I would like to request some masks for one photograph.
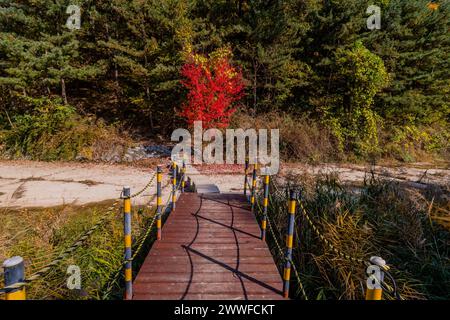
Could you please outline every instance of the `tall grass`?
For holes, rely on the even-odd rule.
[[[300,194],[300,198],[306,209],[316,226],[330,243],[340,251],[358,259],[368,260],[371,256],[382,256],[392,268],[391,273],[396,281],[400,295],[406,299],[450,299],[450,269],[449,251],[450,237],[449,229],[432,218],[439,214],[442,218],[442,212],[448,212],[449,204],[444,196],[440,202],[438,192],[429,190],[421,193],[403,186],[400,183],[368,176],[361,188],[348,187],[342,184],[335,175],[326,175],[315,178],[305,176],[290,176],[283,184],[279,181],[272,184],[272,196],[269,214],[279,234],[270,234],[268,240],[280,268],[282,268],[283,259],[275,245],[274,236],[284,246],[284,237],[287,225],[287,189],[294,189]],[[295,234],[296,238],[293,257],[309,299],[364,299],[364,290],[367,277],[365,265],[352,262],[335,253],[330,247],[315,234],[299,209],[296,218]],[[294,276],[293,279],[298,298],[303,298]],[[385,292],[385,299],[394,299],[393,295]],[[275,188],[280,189],[279,193],[274,192]],[[434,199],[432,207],[430,200]]]
[[[283,269],[283,253],[279,251],[275,243],[275,238],[283,250],[287,224],[287,190],[292,189],[297,191],[304,206],[317,227],[336,249],[358,259],[367,260],[374,255],[383,257],[392,268],[391,272],[396,281],[400,295],[406,299],[449,299],[450,271],[450,230],[446,224],[450,217],[449,211],[448,190],[432,188],[420,192],[406,187],[400,183],[368,175],[363,185],[357,188],[342,184],[335,175],[316,176],[287,176],[284,181],[272,181],[269,214],[275,232],[268,232],[268,242],[279,268]],[[98,230],[79,248],[50,272],[27,288],[28,298],[33,299],[122,299],[123,286],[120,271],[118,281],[114,281],[123,260],[123,230],[121,209],[118,207]],[[27,275],[37,271],[70,245],[82,234],[103,217],[111,202],[80,206],[66,206],[44,209],[4,210],[0,214],[0,261],[15,255],[24,256]],[[365,282],[367,278],[365,265],[350,261],[333,252],[328,245],[319,239],[299,209],[296,218],[293,260],[299,272],[300,278],[309,299],[364,299]],[[141,237],[154,213],[153,208],[133,206],[133,232],[134,244]],[[66,273],[68,265],[78,265],[82,273],[82,290],[68,290],[66,283],[68,277]],[[293,273],[292,282],[297,299],[303,296]],[[144,258],[141,254],[134,262],[135,271]],[[154,238],[150,238],[141,252],[146,253]],[[393,295],[386,292],[384,298],[394,299]]]
[[[44,276],[27,287],[27,295],[29,299],[121,299],[123,285],[120,271],[118,279],[113,279],[123,262],[123,218],[120,206],[111,212],[103,224],[76,250]],[[113,203],[108,201],[103,203],[83,206],[66,206],[44,209],[35,209],[15,211],[5,210],[0,215],[0,261],[15,255],[19,255],[24,258],[26,267],[26,275],[30,275],[50,262],[102,218],[108,212],[107,208]],[[134,244],[144,232],[154,212],[153,208],[145,207],[133,207],[132,217],[133,227],[133,238]],[[81,269],[82,290],[69,290],[67,286],[67,268],[71,265],[77,265]],[[140,264],[141,256],[134,261],[135,266]]]

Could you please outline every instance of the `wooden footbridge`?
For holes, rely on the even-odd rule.
[[[215,185],[195,185],[187,175],[184,161],[181,169],[173,161],[170,180],[172,187],[167,204],[162,204],[162,170],[160,166],[146,186],[135,194],[131,194],[129,187],[124,187],[121,197],[123,202],[124,244],[125,249],[124,260],[111,280],[106,293],[111,292],[113,286],[119,284],[121,274],[125,281],[125,299],[132,300],[190,299],[195,300],[211,299],[224,300],[253,299],[281,299],[289,297],[291,272],[294,274],[303,297],[307,299],[298,271],[292,260],[292,251],[296,241],[294,237],[296,206],[320,241],[341,258],[357,264],[367,264],[367,261],[350,256],[334,247],[318,229],[300,201],[296,199],[296,192],[291,189],[288,201],[286,241],[284,247],[278,240],[284,237],[271,221],[268,209],[270,176],[262,176],[262,191],[258,200],[257,192],[258,186],[257,165],[253,165],[252,176],[248,177],[249,165],[247,160],[245,167],[244,194],[221,194]],[[26,299],[25,288],[38,279],[43,277],[68,258],[79,248],[85,244],[94,232],[114,219],[112,213],[120,201],[116,201],[99,221],[77,238],[74,243],[56,255],[54,259],[30,275],[26,277],[24,258],[17,256],[3,262],[5,286],[0,289],[0,299],[3,294],[6,300]],[[156,177],[156,191],[150,203],[156,198],[156,212],[142,234],[132,239],[131,199],[143,194],[152,184]],[[384,261],[378,257],[371,257],[370,262],[372,270],[378,269],[381,278],[371,278],[373,285],[366,290],[366,300],[381,300],[384,273],[395,283]],[[279,257],[283,259],[283,277],[277,267],[265,240],[267,225]],[[135,259],[149,241],[156,226],[156,238],[138,271],[133,269]],[[260,214],[260,225],[256,219],[255,214]],[[281,193],[275,185],[274,195]],[[136,275],[133,282],[133,270]]]
[[[244,189],[244,194],[222,194],[214,184],[195,184],[186,173],[186,166],[184,162],[182,166],[172,161],[170,173],[171,191],[167,203],[163,206],[162,195],[163,168],[159,167],[146,186],[137,193],[131,194],[130,187],[124,187],[121,196],[123,203],[124,242],[125,251],[123,264],[119,268],[111,283],[118,284],[122,274],[125,281],[124,298],[128,300],[167,299],[217,299],[224,300],[247,299],[282,299],[290,289],[283,282],[254,213],[254,207],[256,196],[256,166],[253,173],[252,187],[249,183],[247,162]],[[25,263],[23,257],[12,257],[3,264],[5,271],[5,287],[0,289],[0,295],[4,293],[7,300],[25,299],[25,288],[34,281],[44,276],[86,242],[97,229],[110,221],[111,213],[119,202],[117,200],[104,217],[82,235],[69,247],[52,261],[28,277],[25,277]],[[156,212],[143,233],[134,239],[132,233],[132,212],[131,199],[141,196],[152,184],[156,178],[156,191],[150,203],[156,198]],[[150,239],[156,226],[156,239],[140,267],[136,270],[135,258],[143,253],[143,249]],[[246,196],[251,188],[251,197]]]
[[[162,239],[154,244],[139,272],[133,284],[133,299],[221,299],[225,300],[246,299],[282,299],[282,280],[267,245],[261,239],[261,230],[248,204],[246,196],[238,194],[215,194],[183,193],[179,199],[175,210],[171,213],[162,230]]]

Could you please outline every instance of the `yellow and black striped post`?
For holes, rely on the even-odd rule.
[[[174,211],[176,206],[176,193],[177,175],[177,165],[175,161],[174,160],[172,164],[173,168],[173,172],[172,187],[172,211]]]
[[[286,238],[286,260],[283,279],[284,280],[283,291],[284,297],[287,298],[289,297],[290,275],[291,271],[291,267],[292,253],[294,234],[294,227],[296,208],[296,195],[295,191],[290,190],[290,197],[288,205],[289,210],[289,214],[288,231]]]
[[[251,199],[251,211],[254,212],[256,191],[257,175],[258,164],[256,162],[254,165],[253,171],[252,182]]]
[[[382,289],[380,288],[371,289],[367,288],[366,291],[365,300],[382,300]]]
[[[436,3],[436,0],[430,0],[432,1],[428,3],[427,7],[431,10],[433,10],[433,11],[438,9],[439,7],[439,3]]]
[[[157,227],[157,240],[161,240],[161,235],[162,231],[161,229],[162,221],[161,223],[162,207],[162,170],[160,166],[157,166],[157,212],[156,210],[157,217],[156,221]]]
[[[248,178],[249,161],[247,157],[245,160],[245,173],[244,190],[244,195],[247,196],[247,192]],[[248,202],[248,197],[247,200]]]
[[[184,193],[185,186],[185,182],[186,166],[184,159],[183,161],[181,173],[181,192]]]
[[[267,219],[269,195],[269,188],[270,176],[265,174],[264,179],[264,189],[263,210],[263,218],[261,226],[261,238],[264,242],[265,241],[266,235]]]
[[[367,280],[367,286],[366,291],[365,300],[382,300],[382,296],[383,290],[381,284],[384,280],[384,270],[387,269],[386,262],[382,258],[374,256],[370,258],[371,265],[367,268],[367,274],[370,276]]]
[[[124,232],[125,254],[125,299],[128,300],[132,299],[132,264],[131,257],[132,259],[132,254],[131,223],[131,194],[130,187],[124,187],[122,196],[124,201]]]
[[[177,180],[180,181],[181,181],[181,172],[182,166],[177,165]]]
[[[4,283],[6,287],[11,286],[17,283],[24,282],[25,280],[25,273],[24,262],[23,258],[19,256],[16,256],[9,259],[5,260],[3,264],[4,272]],[[25,287],[14,289],[10,289],[6,291],[5,298],[7,300],[26,300],[26,294]]]

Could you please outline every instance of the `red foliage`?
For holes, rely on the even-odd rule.
[[[185,79],[181,82],[189,91],[187,97],[187,102],[182,105],[182,110],[179,114],[186,119],[189,125],[193,125],[194,121],[203,121],[203,127],[209,128],[214,127],[228,127],[231,115],[236,111],[232,104],[242,98],[244,94],[244,86],[241,72],[231,66],[227,57],[223,57],[211,63],[205,64],[193,62],[189,62],[183,66],[181,72]]]

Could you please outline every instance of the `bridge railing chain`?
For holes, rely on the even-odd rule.
[[[335,253],[341,257],[341,258],[354,263],[362,264],[367,267],[374,264],[372,263],[374,262],[356,258],[338,249],[321,233],[319,229],[315,224],[306,210],[303,204],[299,198],[298,203],[300,208],[303,215],[310,226],[319,239]],[[389,273],[390,267],[384,264],[379,266],[382,270],[389,278],[393,285],[393,288],[383,280],[379,281],[382,288],[390,294],[396,299],[403,300],[403,298],[398,292],[396,282],[393,276]],[[377,281],[379,280],[373,278]]]
[[[17,282],[13,284],[0,289],[0,293],[5,293],[30,285],[34,281],[38,279],[48,273],[51,269],[57,265],[63,260],[68,257],[70,253],[74,252],[75,250],[86,242],[92,234],[110,218],[109,213],[112,213],[114,205],[115,205],[119,202],[116,201],[111,209],[107,211],[107,214],[103,217],[87,231],[79,237],[77,239],[72,245],[67,248],[61,253],[53,260],[28,277],[22,282]]]
[[[150,235],[154,225],[157,219],[157,215],[155,214],[147,228],[142,237],[138,240],[136,249],[133,250],[133,254],[130,259],[125,259],[119,267],[113,274],[112,280],[109,283],[107,288],[103,294],[104,297],[108,295],[112,290],[114,285],[116,284],[120,277],[123,266],[128,263],[132,263],[135,259],[140,253],[146,241]],[[168,211],[167,209],[171,203],[171,198],[172,200],[173,193],[179,191],[182,186],[185,176],[184,172],[182,176],[179,180],[175,188],[171,190],[165,203],[161,210],[162,216],[166,215]],[[173,180],[173,178],[168,181],[162,189],[170,185]],[[155,194],[150,202],[152,202],[156,196]]]
[[[107,288],[103,293],[103,297],[108,296],[111,291],[112,291],[113,287],[117,282],[120,277],[123,266],[128,262],[133,262],[137,256],[138,256],[142,249],[144,244],[148,237],[151,233],[153,227],[156,221],[157,217],[155,214],[147,228],[143,236],[138,240],[138,244],[131,258],[127,260],[126,258],[113,274]],[[165,211],[170,202],[172,191],[171,191],[164,206],[163,214],[166,210]],[[169,180],[163,188],[164,188],[170,184]]]
[[[359,258],[356,258],[339,250],[324,236],[316,226],[304,207],[302,202],[298,198],[297,202],[301,210],[300,210],[302,214],[305,218],[310,226],[318,237],[319,237],[324,244],[329,247],[330,251],[331,250],[342,258],[351,262],[367,265],[367,261]]]
[[[289,262],[292,267],[300,290],[304,299],[304,300],[308,300],[308,296],[305,289],[296,266],[292,260],[284,251],[281,247],[280,242],[279,244],[278,237],[281,242],[282,234],[275,224],[274,224],[269,215],[266,215],[267,226],[268,225],[277,250],[280,257],[284,263]],[[260,201],[255,200],[258,208],[257,213],[262,215],[263,209],[260,204]]]
[[[147,184],[139,191],[138,192],[131,195],[130,198],[134,198],[137,197],[147,190],[151,185],[153,182],[156,176],[156,171],[152,176]]]
[[[140,252],[140,251],[143,247],[144,244],[151,232],[152,228],[154,225],[158,216],[154,215],[144,234],[138,242],[138,244],[135,250],[133,255],[129,261],[133,261],[137,256]],[[163,207],[162,211],[163,215],[167,212],[167,208],[170,203],[170,200],[172,195],[172,191],[171,191],[165,204]],[[181,184],[181,180],[180,182],[176,190],[179,190]],[[163,188],[169,185],[169,181]],[[124,263],[127,262],[126,260]]]

